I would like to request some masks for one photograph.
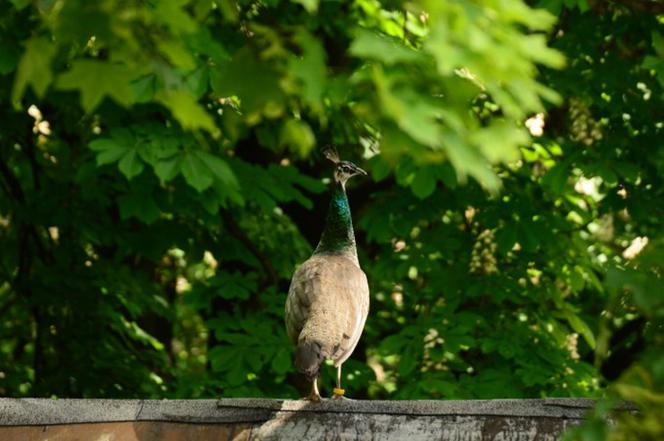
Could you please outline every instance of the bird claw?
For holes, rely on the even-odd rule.
[[[344,397],[344,395],[335,393],[331,398],[333,400],[338,401],[342,401],[349,400],[348,398]]]
[[[304,400],[314,402],[319,402],[321,401],[321,397],[319,394],[315,394],[313,393],[308,396],[304,398]]]

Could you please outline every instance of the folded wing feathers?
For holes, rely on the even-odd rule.
[[[286,323],[289,336],[300,347],[319,347],[322,358],[333,359],[336,365],[344,362],[351,354],[358,342],[368,313],[369,299],[368,283],[365,274],[352,260],[342,255],[315,255],[300,266],[293,276],[286,304]]]

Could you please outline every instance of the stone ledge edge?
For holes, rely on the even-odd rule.
[[[266,421],[281,413],[365,414],[372,415],[402,415],[425,417],[429,416],[452,417],[466,416],[489,417],[494,416],[544,418],[583,419],[588,411],[595,405],[595,400],[584,398],[479,400],[437,400],[403,401],[355,400],[334,401],[327,400],[317,403],[298,400],[259,399],[245,398],[236,399],[168,400],[61,399],[0,398],[0,426],[77,424],[86,423],[151,421],[202,424],[229,423],[248,423]]]

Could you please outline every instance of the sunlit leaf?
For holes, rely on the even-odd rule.
[[[301,4],[309,13],[314,13],[317,11],[319,4],[319,0],[292,0],[296,3],[297,3]]]
[[[195,99],[191,94],[185,91],[180,90],[178,91],[171,91],[160,93],[156,98],[168,108],[179,123],[186,129],[204,129],[213,133],[218,130],[213,119]]]
[[[315,136],[307,123],[303,121],[292,119],[294,120],[289,120],[283,125],[280,136],[280,144],[288,146],[297,152],[303,157],[307,156],[311,151],[315,145],[316,141]]]
[[[384,36],[365,30],[359,30],[350,48],[351,53],[357,56],[376,59],[384,62],[387,64],[392,64],[400,62],[411,62],[423,59],[418,52],[400,45]]]

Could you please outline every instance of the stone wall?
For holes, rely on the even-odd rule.
[[[393,440],[417,441],[424,440],[459,441],[556,441],[568,426],[580,423],[595,402],[585,399],[434,401],[324,401],[319,403],[258,399],[188,400],[96,400],[0,399],[0,441],[175,441],[194,440],[198,441],[291,440],[370,440],[374,441]]]

